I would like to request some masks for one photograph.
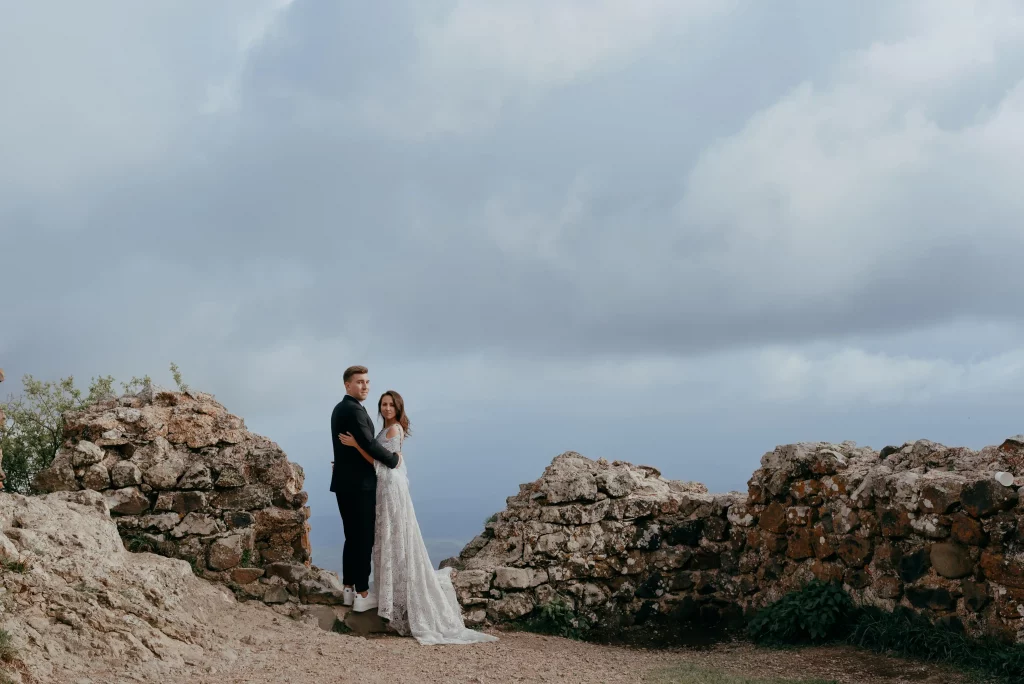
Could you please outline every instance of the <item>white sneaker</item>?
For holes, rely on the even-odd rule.
[[[343,587],[343,606],[353,606],[354,598],[355,595],[354,588],[350,587]]]
[[[353,612],[363,612],[377,607],[378,604],[375,595],[369,594],[365,597],[355,593],[353,605]]]

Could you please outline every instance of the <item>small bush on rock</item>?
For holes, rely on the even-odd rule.
[[[10,662],[16,658],[16,649],[13,647],[11,634],[5,630],[0,629],[0,661],[5,662]]]
[[[518,627],[525,631],[564,637],[572,639],[581,640],[589,633],[593,626],[588,618],[575,612],[564,600],[559,598],[540,607],[519,623]]]
[[[767,644],[785,644],[818,643],[831,640],[841,636],[854,609],[853,602],[840,585],[813,580],[798,591],[791,593],[760,611],[748,625],[748,634],[755,642]]]

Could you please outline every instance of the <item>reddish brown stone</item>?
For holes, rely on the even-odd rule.
[[[980,518],[999,511],[1009,510],[1017,504],[1019,497],[1013,489],[1004,486],[992,479],[987,478],[965,485],[961,493],[961,500],[963,508],[968,514],[976,518]]]
[[[972,580],[964,580],[961,584],[964,600],[965,607],[969,610],[976,613],[980,613],[990,600],[989,593],[989,585],[985,582],[976,582]]]
[[[800,559],[809,558],[814,556],[814,547],[813,532],[806,528],[794,528],[790,530],[787,542],[787,556],[794,559]]]
[[[878,518],[871,510],[860,510],[857,514],[860,525],[868,536],[873,536],[878,533],[879,525]]]
[[[748,485],[748,496],[747,500],[749,504],[760,504],[765,502],[766,500],[763,489],[760,485],[753,484]]]
[[[844,575],[844,582],[855,589],[861,589],[869,585],[871,580],[870,576],[863,570],[848,569]]]
[[[918,508],[922,513],[946,514],[958,503],[962,486],[960,483],[943,481],[924,486],[921,490]]]
[[[838,553],[843,562],[852,568],[858,568],[864,566],[867,562],[871,555],[872,549],[872,544],[870,539],[861,537],[847,536],[842,539],[839,544]]]
[[[987,533],[990,544],[998,545],[1002,545],[1013,540],[1016,536],[1017,532],[1017,520],[1015,516],[1012,512],[1002,512],[994,515],[981,521],[983,530]]]
[[[1019,436],[1006,439],[998,448],[1011,471],[1018,473],[1024,471],[1024,439]]]
[[[816,480],[804,480],[793,483],[790,488],[790,495],[797,501],[803,501],[810,497],[818,494],[821,490],[821,483]]]
[[[786,513],[786,508],[777,502],[773,502],[760,514],[759,521],[759,526],[764,529],[775,534],[781,534],[785,532],[787,528]]]
[[[877,571],[882,572],[894,572],[898,570],[900,562],[902,558],[902,550],[897,546],[890,542],[886,541],[881,543],[876,547],[873,558],[873,562]]]
[[[1001,554],[988,551],[984,551],[981,555],[980,563],[986,577],[995,583],[1019,589],[1024,587],[1024,564],[1018,561],[1008,560]]]
[[[828,559],[835,556],[837,549],[836,538],[832,535],[827,533],[822,525],[818,525],[812,528],[813,542],[813,548],[815,556],[820,559]]]
[[[839,582],[843,580],[845,569],[837,563],[825,563],[817,559],[811,566],[811,571],[817,579],[823,582]]]
[[[822,478],[820,495],[825,499],[832,499],[845,496],[848,492],[846,478],[842,475],[837,474],[832,476]]]
[[[786,515],[787,524],[791,526],[807,526],[816,521],[818,517],[816,509],[809,506],[792,506],[787,508]]]
[[[967,545],[978,546],[983,546],[987,544],[988,540],[988,536],[980,522],[962,513],[956,513],[951,517],[952,521],[951,534],[953,539]]]
[[[906,509],[900,508],[882,508],[879,512],[879,522],[882,536],[893,538],[901,538],[909,536],[913,533],[909,513]]]
[[[881,598],[890,599],[899,599],[903,592],[903,583],[896,577],[887,575],[877,578],[874,582],[873,586],[875,594]]]
[[[785,536],[766,533],[761,536],[763,547],[766,552],[774,554],[784,552],[787,545],[787,539]]]
[[[263,568],[243,567],[237,567],[231,570],[231,580],[238,584],[248,584],[254,582],[265,574]]]

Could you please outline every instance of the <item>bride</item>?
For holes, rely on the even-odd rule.
[[[387,620],[403,636],[413,635],[421,645],[464,644],[496,641],[498,637],[466,628],[450,575],[452,569],[434,570],[425,546],[412,503],[404,457],[397,468],[391,469],[373,459],[357,443],[348,432],[338,436],[345,445],[356,448],[375,467],[377,475],[375,542],[373,553],[374,572],[379,616]],[[410,431],[402,397],[396,391],[388,390],[379,398],[378,411],[385,423],[376,440],[391,452],[399,452]]]

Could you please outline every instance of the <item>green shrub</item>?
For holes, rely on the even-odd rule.
[[[28,571],[29,567],[25,562],[19,561],[7,560],[0,561],[0,566],[6,571],[22,574]]]
[[[332,627],[332,631],[336,633],[344,634],[348,634],[352,632],[351,628],[346,625],[344,621],[336,617]]]
[[[799,590],[789,594],[758,612],[747,626],[748,635],[756,643],[775,646],[833,642],[841,642],[869,650],[930,662],[946,664],[982,675],[993,676],[1009,682],[1024,682],[1024,646],[1004,643],[991,638],[979,639],[968,636],[962,629],[932,622],[924,616],[901,606],[891,613],[873,606],[855,606],[840,585],[812,581]]]
[[[960,668],[1017,682],[1024,681],[1024,647],[1005,643],[991,638],[971,638],[962,631],[934,624],[927,618],[906,608],[899,608],[892,613],[872,606],[858,608],[856,621],[852,624],[846,639],[849,644],[877,652],[894,654],[931,662],[947,663]]]
[[[86,393],[77,387],[73,376],[54,381],[41,381],[28,374],[22,377],[22,390],[19,396],[10,395],[6,402],[0,402],[6,420],[0,421],[0,449],[3,453],[2,468],[7,473],[2,489],[21,494],[35,494],[33,483],[36,474],[50,466],[58,450],[64,441],[64,413],[80,410],[98,401],[115,396],[114,384],[115,380],[111,375],[92,378]],[[125,392],[136,393],[152,382],[145,376],[120,383]],[[170,363],[171,373],[180,391],[189,391],[176,364]]]
[[[133,553],[154,552],[156,547],[153,539],[141,534],[133,534],[128,538],[126,546],[127,550]]]
[[[524,631],[557,636],[579,640],[583,639],[589,633],[593,626],[588,618],[575,612],[562,598],[557,599],[538,608],[527,617],[518,622],[517,626]]]
[[[751,639],[757,643],[778,645],[785,644],[820,643],[833,640],[841,636],[854,610],[853,602],[839,584],[813,580],[798,591],[791,593],[760,611],[748,625],[747,631]]]

